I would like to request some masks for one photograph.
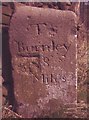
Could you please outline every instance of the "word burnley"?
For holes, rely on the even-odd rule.
[[[13,69],[12,72],[14,87],[14,94],[17,104],[17,113],[21,114],[24,118],[43,118],[47,116],[51,118],[53,114],[56,119],[56,117],[60,118],[60,114],[62,110],[66,105],[66,110],[69,106],[74,107],[76,104],[77,99],[76,84],[76,37],[75,39],[76,31],[76,27],[77,21],[75,13],[74,13],[70,11],[64,11],[52,9],[44,8],[46,9],[33,7],[25,6],[20,6],[22,7],[17,7],[15,12],[12,17],[10,25],[9,34],[10,40],[9,38],[9,43],[12,60],[11,61]]]

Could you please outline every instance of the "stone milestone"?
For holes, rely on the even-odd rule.
[[[76,26],[77,22],[75,13],[74,13],[70,11],[64,11],[51,9],[45,8],[47,9],[26,6],[18,7],[17,8],[11,20],[9,32],[10,41],[9,39],[10,50],[12,58],[12,66],[13,70],[12,73],[14,84],[14,92],[15,98],[17,102],[17,112],[23,116],[25,118],[29,118],[42,117],[49,116],[49,118],[52,114],[60,112],[60,111],[64,105],[74,103],[72,104],[76,104],[76,49]]]

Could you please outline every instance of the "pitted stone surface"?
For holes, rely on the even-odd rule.
[[[17,109],[19,114],[24,115],[22,116],[28,118],[41,117],[49,116],[55,112],[59,112],[61,106],[67,104],[74,103],[75,105],[76,99],[76,25],[77,19],[76,21],[76,16],[73,12],[67,11],[56,10],[31,7],[23,6],[25,7],[18,7],[11,20],[9,34],[10,38],[9,42],[12,59],[13,74],[15,98],[16,98],[18,104],[18,108]]]

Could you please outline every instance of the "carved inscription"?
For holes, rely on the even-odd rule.
[[[54,70],[53,73],[49,73],[49,74],[46,72],[47,73],[43,72],[42,74],[43,68],[45,72],[45,66],[46,68],[49,67],[48,69],[50,69],[51,66],[51,70],[54,66],[51,65],[50,67],[48,63],[49,63],[49,62],[43,59],[41,60],[44,61],[41,65],[40,61],[42,61],[38,58],[40,57],[32,57],[32,59],[30,55],[30,58],[28,54],[28,56],[19,57],[18,59],[15,59],[15,61],[17,64],[15,65],[18,73],[23,75],[27,75],[28,76],[33,75],[36,79],[34,80],[39,81],[41,80],[41,83],[46,83],[44,84],[53,83],[57,83],[61,84],[61,82],[65,82],[65,84],[69,84],[73,82],[71,80],[75,79],[75,75],[74,77],[73,73],[68,73],[68,74],[64,71],[63,71],[61,67],[57,66],[59,67],[59,70],[56,74]],[[43,65],[44,64],[46,65]]]
[[[51,40],[48,46],[46,43],[41,45],[41,44],[30,46],[31,45],[26,45],[22,42],[18,41],[15,42],[17,42],[17,46],[18,52],[27,52],[25,53],[30,52],[39,52],[37,51],[46,52],[44,51],[51,52],[56,51],[57,53],[57,51],[60,52],[61,52],[62,48],[64,52],[65,55],[67,53],[65,52],[69,49],[70,43],[67,47],[65,44],[61,45],[54,42],[56,41],[52,40]]]
[[[19,57],[19,59],[21,59],[17,66],[18,66],[18,71],[21,71],[22,74],[32,75],[36,78],[37,82],[39,80],[43,83],[56,83],[60,81],[60,80],[64,82],[65,82],[68,76],[67,73],[63,74],[64,70],[61,67],[61,62],[65,61],[67,53],[71,45],[71,44],[64,42],[66,43],[59,43],[60,39],[59,40],[55,40],[55,36],[57,32],[57,27],[55,26],[45,24],[47,23],[43,23],[41,24],[31,25],[29,24],[27,28],[27,29],[30,33],[32,29],[33,32],[34,30],[34,34],[39,35],[43,34],[44,33],[50,37],[51,37],[48,42],[46,39],[47,42],[40,42],[44,40],[38,40],[38,42],[36,43],[31,43],[31,46],[29,42],[28,43],[22,42],[24,41],[15,40],[15,42],[17,49],[17,54]],[[29,39],[30,41],[30,38]]]
[[[12,17],[9,30],[9,36],[10,38],[9,43],[11,56],[12,66],[13,67],[12,74],[14,86],[14,92],[16,101],[18,105],[17,108],[18,115],[19,114],[23,115],[24,118],[45,118],[47,115],[49,119],[50,118],[51,118],[50,114],[51,115],[58,113],[59,116],[54,116],[56,117],[60,117],[60,113],[63,104],[63,107],[67,104],[73,103],[73,105],[76,101],[76,74],[75,76],[76,70],[76,49],[75,34],[74,30],[76,21],[76,17],[74,13],[73,12],[56,10],[45,9],[33,7],[21,6],[23,7],[17,7],[15,12]]]
[[[67,43],[68,44],[60,44],[51,39],[49,42],[49,45],[48,43],[42,44],[38,42],[37,44],[35,43],[32,44],[34,45],[27,44],[21,41],[15,41],[15,43],[17,47],[17,55],[21,58],[19,59],[23,59],[18,63],[18,71],[22,70],[20,71],[22,72],[20,73],[29,75],[31,74],[35,77],[37,81],[40,80],[41,80],[42,83],[53,83],[60,82],[60,80],[64,82],[65,82],[68,76],[63,73],[64,72],[60,66],[61,62],[66,59],[66,56],[69,49],[71,45]],[[42,33],[41,29],[41,25],[44,26],[41,24],[42,25],[37,24],[36,28],[38,29],[38,34]],[[56,28],[51,28],[52,31],[57,32]]]

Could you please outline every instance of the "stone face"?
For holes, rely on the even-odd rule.
[[[10,38],[9,42],[12,59],[13,76],[15,97],[18,104],[18,105],[17,109],[19,114],[26,118],[43,117],[47,116],[51,116],[52,114],[60,112],[63,106],[67,104],[73,103],[74,105],[76,102],[76,16],[73,12],[56,10],[31,7],[21,7],[17,8],[11,20],[9,32],[9,36]]]

